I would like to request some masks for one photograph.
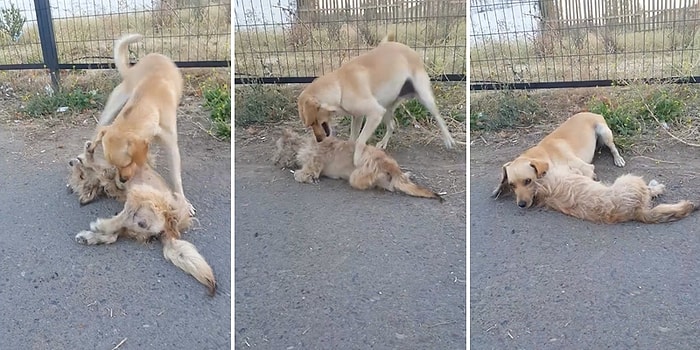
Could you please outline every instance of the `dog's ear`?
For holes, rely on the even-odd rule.
[[[147,141],[143,139],[137,138],[128,138],[128,152],[131,157],[133,162],[140,166],[142,166],[146,163],[149,149],[149,145]]]
[[[298,101],[298,111],[301,119],[305,126],[308,127],[312,125],[316,121],[317,115],[321,106],[316,98],[308,96],[304,96],[306,97],[301,97]]]
[[[492,197],[494,198],[498,198],[502,193],[508,193],[510,192],[510,188],[508,185],[508,181],[506,168],[511,164],[511,162],[507,162],[509,163],[505,163],[502,167],[502,170],[501,179],[499,184],[492,193]]]
[[[544,177],[549,169],[549,163],[533,159],[530,162],[531,167],[533,167],[536,173],[538,179]]]

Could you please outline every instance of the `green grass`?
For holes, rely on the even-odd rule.
[[[24,113],[31,117],[38,117],[55,116],[67,112],[80,112],[91,109],[101,109],[104,105],[106,98],[104,94],[96,90],[86,91],[80,88],[70,89],[66,89],[50,94],[39,94],[28,100],[24,109]],[[68,108],[64,111],[58,111],[66,108]]]
[[[229,141],[231,137],[231,95],[230,90],[227,84],[213,87],[205,87],[201,90],[205,101],[204,106],[206,109],[210,110],[210,117],[214,125],[216,135]]]
[[[493,92],[483,92],[471,99],[470,122],[470,127],[471,131],[498,131],[504,129],[526,126],[531,124],[535,119],[547,116],[547,111],[536,99],[531,97],[530,93],[526,91],[502,90],[498,90]]]
[[[290,90],[280,86],[260,84],[252,84],[248,85],[239,85],[235,87],[235,125],[245,127],[257,124],[264,124],[275,123],[292,117],[297,115],[296,97]]]
[[[651,91],[643,92],[640,87],[633,87],[625,98],[618,98],[613,102],[596,98],[592,99],[589,103],[589,111],[603,115],[616,138],[616,142],[623,148],[631,143],[634,138],[642,135],[651,130],[657,129],[660,123],[665,127],[682,125],[687,120],[686,113],[685,94],[677,87],[667,87],[663,85]]]

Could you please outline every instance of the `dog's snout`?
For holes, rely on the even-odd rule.
[[[74,164],[73,160],[70,160],[69,162],[69,166],[73,166]]]
[[[526,202],[521,200],[521,201],[518,202],[517,205],[522,208],[525,208],[527,203]]]
[[[144,220],[138,222],[138,226],[143,229],[147,228],[147,224]]]
[[[126,183],[128,179],[124,179],[126,178],[120,176],[119,179],[121,183]]]
[[[324,122],[322,123],[321,124],[322,128],[323,128],[325,133],[327,137],[331,136],[332,133],[330,128],[328,124],[329,123]]]

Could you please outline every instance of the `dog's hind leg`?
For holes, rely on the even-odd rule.
[[[455,146],[456,144],[448,129],[444,120],[441,116],[436,105],[430,82],[430,78],[425,71],[419,71],[414,76],[414,88],[420,103],[431,113],[437,122],[440,130],[442,134],[445,147],[449,149]]]
[[[398,104],[394,104],[391,108],[386,111],[383,117],[383,122],[386,127],[386,131],[381,141],[376,144],[376,147],[382,149],[386,149],[388,144],[389,139],[392,135],[395,128],[394,116],[394,112],[397,105]]]
[[[625,164],[625,160],[620,154],[613,141],[613,136],[612,132],[608,126],[603,124],[597,124],[595,130],[596,134],[600,137],[601,141],[609,148],[612,154],[614,160],[614,164],[619,167],[623,167]]]

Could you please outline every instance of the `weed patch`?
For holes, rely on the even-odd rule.
[[[621,147],[628,146],[632,138],[644,134],[648,131],[656,129],[660,125],[665,128],[682,123],[686,113],[686,107],[683,101],[683,95],[680,90],[669,87],[660,86],[651,91],[643,92],[639,88],[635,87],[623,97],[621,96],[612,101],[608,99],[593,98],[589,104],[589,111],[603,115]]]
[[[231,135],[231,105],[230,90],[227,84],[213,87],[203,87],[202,94],[205,100],[204,107],[210,111],[210,117],[214,125],[216,135],[225,139],[230,139]]]
[[[265,124],[279,122],[297,114],[296,99],[290,91],[281,87],[261,84],[252,84],[250,85],[240,85],[235,87],[235,125],[244,127],[256,124]]]
[[[81,112],[88,109],[102,108],[105,101],[105,96],[97,90],[93,90],[87,91],[80,88],[76,88],[71,90],[62,89],[62,90],[51,94],[43,95],[36,95],[28,98],[24,112],[29,116],[34,117],[51,116],[68,111],[77,112]]]
[[[472,94],[470,116],[470,129],[473,131],[496,131],[508,128],[527,126],[533,123],[536,118],[548,115],[547,112],[537,100],[531,97],[529,93],[525,91],[501,90],[494,92],[485,92],[478,94]]]

